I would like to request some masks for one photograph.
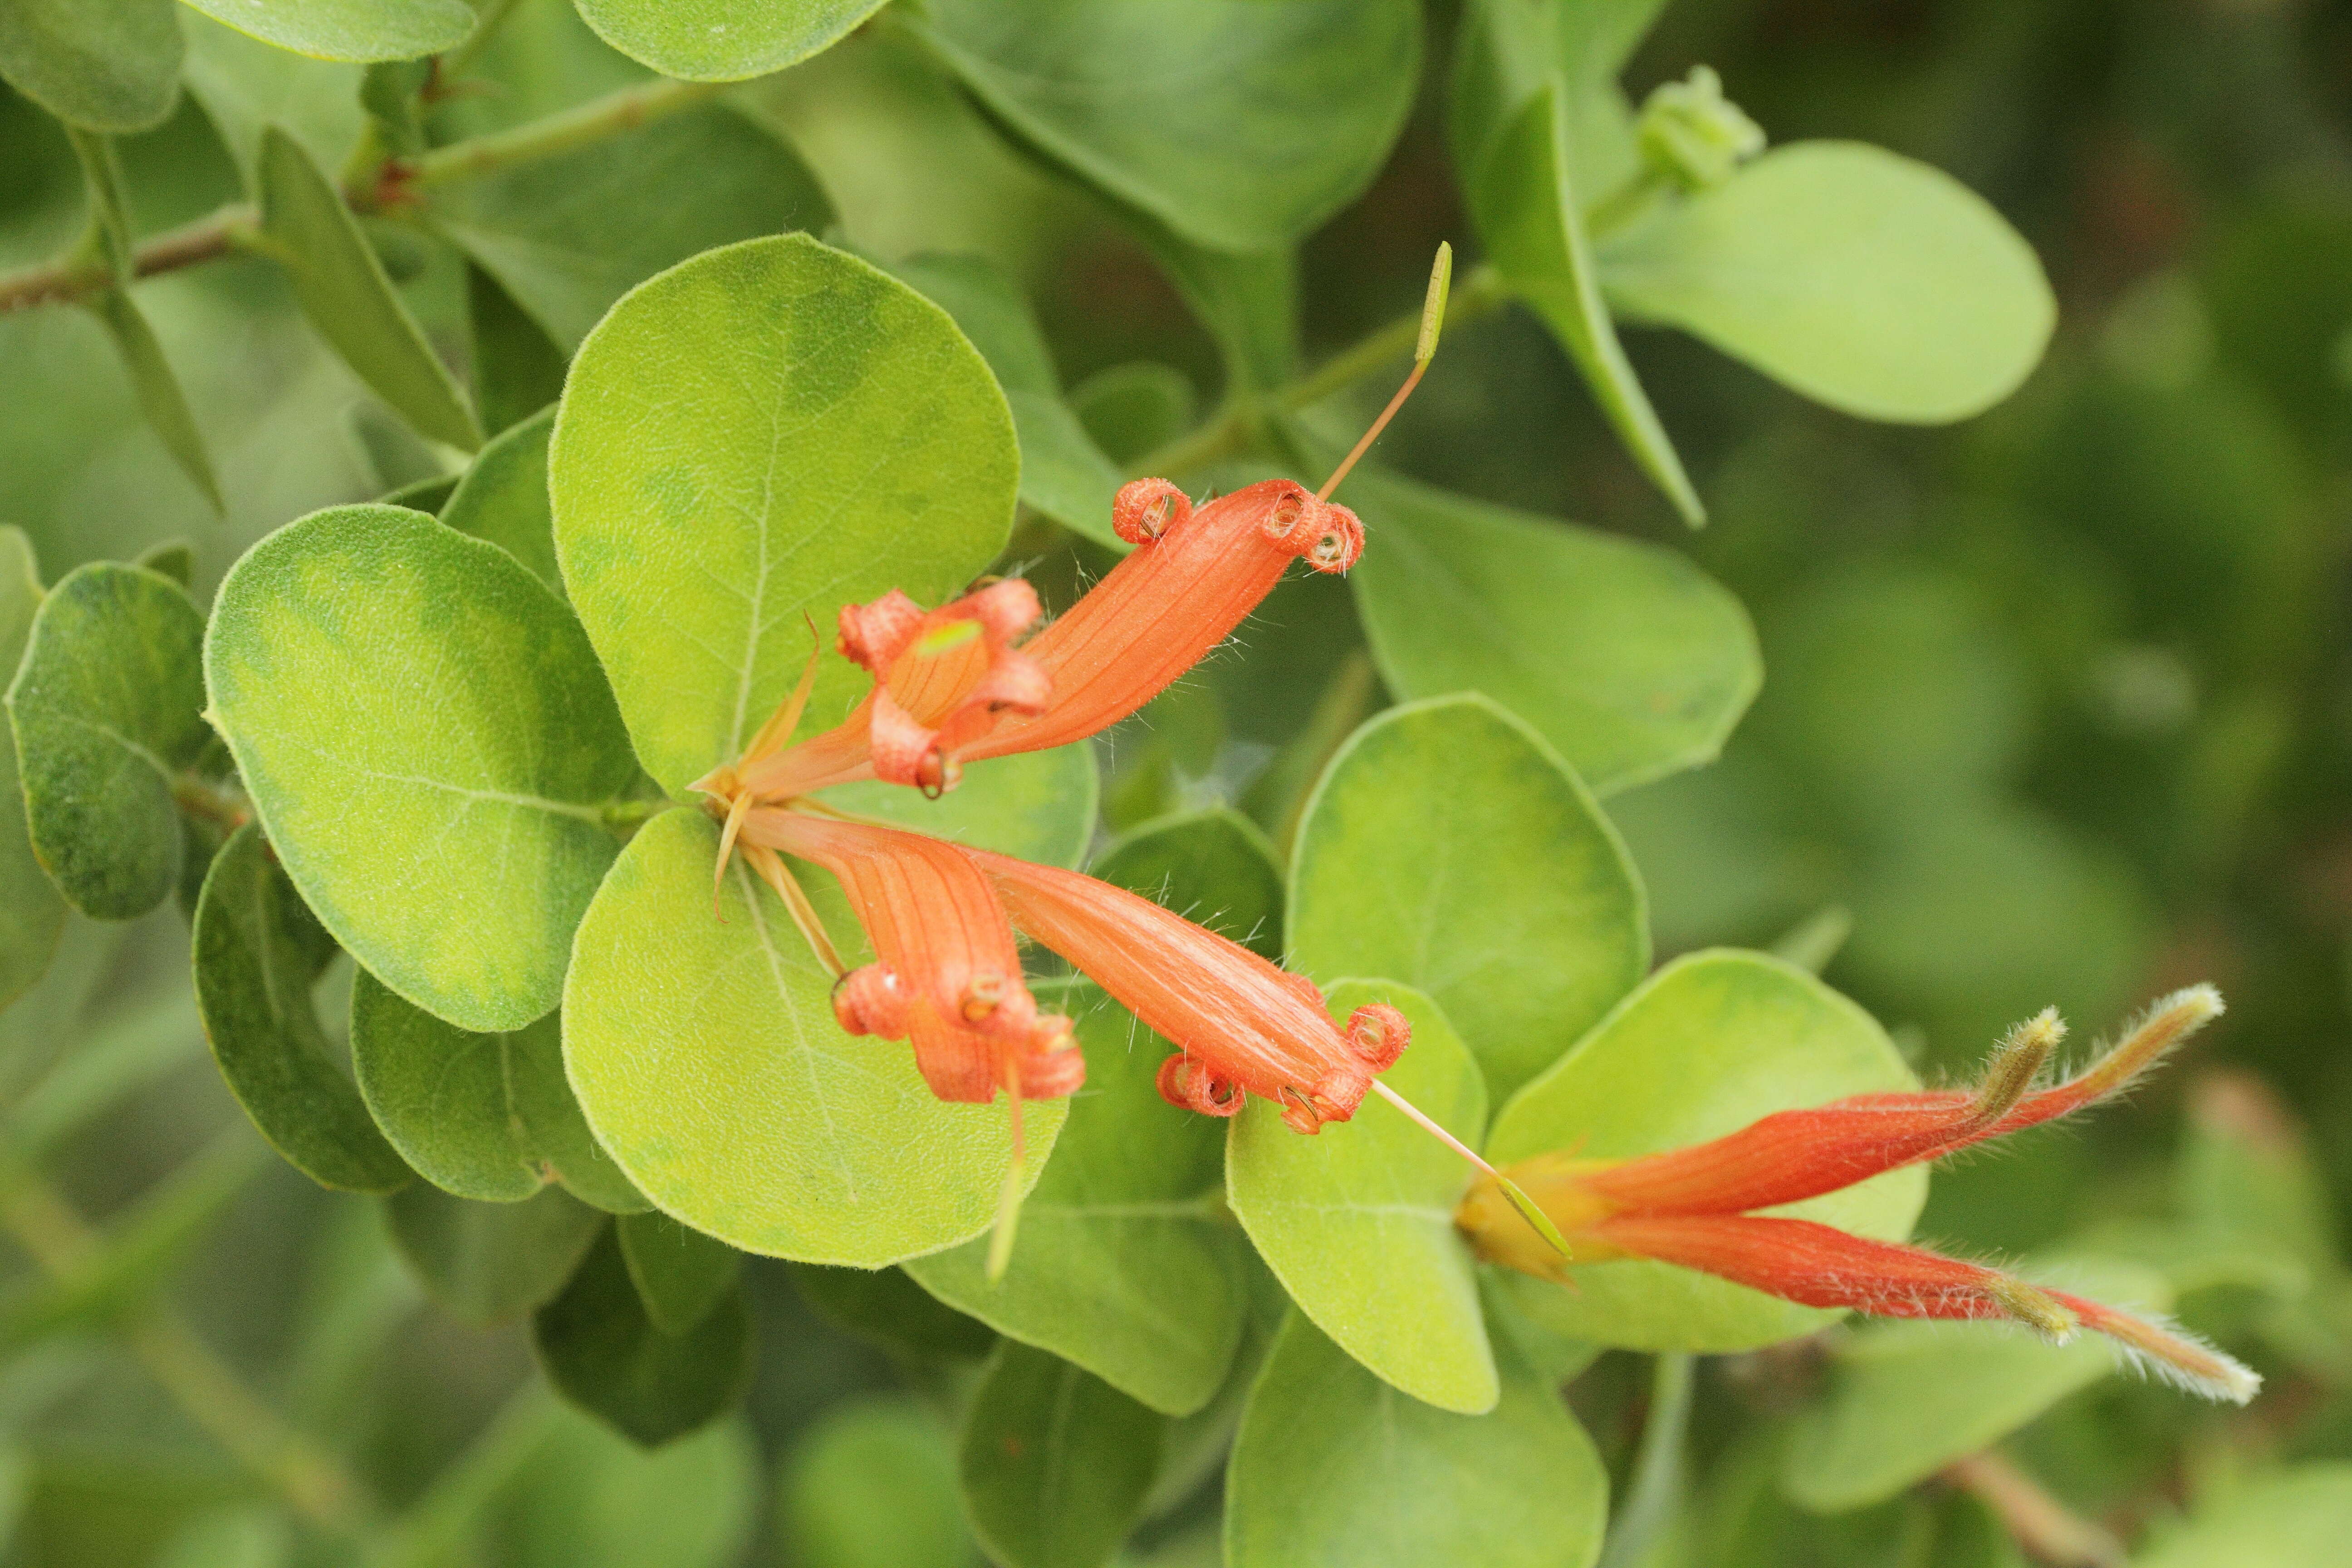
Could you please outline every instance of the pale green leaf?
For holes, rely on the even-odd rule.
[[[1007,1568],[1103,1568],[1136,1522],[1159,1466],[1166,1419],[1076,1366],[1015,1342],[1000,1344],[973,1395],[961,1437],[960,1477],[969,1515],[991,1557]]]
[[[1991,1447],[2039,1416],[2062,1398],[2116,1370],[2123,1359],[2112,1341],[2086,1332],[2063,1346],[2048,1343],[2019,1325],[1995,1322],[1884,1322],[1865,1325],[1833,1344],[1827,1393],[1801,1415],[1785,1450],[1780,1484],[1792,1500],[1815,1512],[1836,1512],[1877,1503],[1935,1474],[1953,1461]],[[2161,1278],[2144,1268],[2108,1259],[2053,1258],[2021,1266],[2022,1275],[2108,1304],[2147,1313],[2169,1307],[2171,1293]]]
[[[481,446],[481,431],[457,383],[428,343],[340,194],[302,145],[275,125],[264,129],[257,155],[263,241],[289,272],[299,305],[315,330],[369,386],[420,433],[469,451]]]
[[[1602,287],[1611,305],[1628,318],[1679,326],[1811,398],[1861,417],[1929,425],[1965,418],[2008,396],[2038,363],[2055,323],[2056,304],[2033,250],[1982,198],[1938,170],[1864,143],[1821,142],[1784,145],[1748,164],[1726,184],[1672,205],[1609,242],[1599,256]]]
[[[1282,868],[1265,835],[1255,823],[1227,806],[1167,816],[1142,824],[1108,847],[1090,868],[1090,874],[1139,894],[1270,959],[1279,960],[1283,944],[1285,886]]]
[[[475,26],[475,12],[464,0],[183,0],[196,11],[289,52],[316,59],[362,63],[410,59],[446,50],[464,41]]]
[[[1716,951],[1680,958],[1654,975],[1497,1114],[1485,1152],[1499,1167],[1561,1149],[1592,1159],[1620,1158],[1681,1148],[1728,1134],[1773,1111],[1814,1106],[1850,1095],[1916,1089],[1917,1081],[1874,1019],[1796,966],[1758,953]],[[1517,1303],[1557,1331],[1597,1343],[1660,1351],[1735,1352],[1799,1336],[1837,1321],[1837,1312],[1801,1307],[1697,1272],[1642,1259],[1572,1267],[1575,1288],[1518,1293]],[[1925,1201],[1927,1171],[1915,1165],[1773,1213],[1810,1219],[1866,1237],[1900,1241]]]
[[[509,1321],[550,1300],[562,1290],[605,1226],[605,1216],[551,1186],[519,1203],[481,1203],[449,1195],[429,1183],[413,1182],[384,1201],[389,1227],[397,1250],[435,1301],[459,1319],[477,1327]]]
[[[1080,742],[969,764],[958,787],[932,800],[915,788],[867,780],[821,791],[821,797],[839,809],[891,822],[931,836],[1034,862],[1075,868],[1084,857],[1094,830],[1099,788],[1096,758],[1091,743]]]
[[[980,1560],[959,1502],[955,1457],[950,1435],[934,1414],[909,1399],[867,1397],[831,1410],[801,1436],[783,1464],[776,1513],[778,1534],[797,1568],[972,1568]]]
[[[898,588],[927,605],[950,599],[1003,548],[1013,515],[1019,462],[1011,418],[986,366],[944,312],[887,275],[803,236],[741,242],[696,258],[634,289],[582,346],[568,383],[551,449],[551,486],[563,578],[613,681],[642,762],[672,791],[735,756],[795,683],[812,649],[811,619],[829,642],[839,606]],[[856,666],[827,658],[811,719],[832,723],[871,685]]]
[[[37,982],[58,949],[68,906],[41,867],[30,839],[12,725],[0,737],[0,1009],[5,1009]],[[32,545],[21,529],[0,525],[0,676],[14,677],[43,597]]]
[[[216,513],[225,510],[219,485],[204,440],[177,377],[166,359],[152,329],[125,289],[111,289],[93,299],[91,308],[113,341],[142,415],[180,468],[203,494]]]
[[[1622,351],[1601,290],[1580,205],[1589,195],[1573,188],[1572,114],[1558,84],[1544,86],[1496,132],[1479,165],[1463,171],[1469,205],[1494,263],[1512,290],[1538,314],[1576,363],[1603,414],[1639,465],[1694,526],[1704,521],[1704,508]]]
[[[1234,1122],[1226,1149],[1229,1202],[1264,1259],[1315,1327],[1381,1379],[1430,1405],[1471,1415],[1494,1407],[1498,1387],[1468,1247],[1454,1226],[1454,1210],[1475,1173],[1462,1158],[1377,1095],[1368,1096],[1350,1121],[1304,1137],[1282,1121],[1279,1106],[1255,1099]],[[1381,1079],[1475,1150],[1485,1130],[1487,1097],[1477,1065],[1433,1002],[1408,987],[1381,981],[1345,981],[1332,989],[1328,1005],[1338,1020],[1367,1003],[1385,1002],[1402,1009],[1412,1025],[1412,1044]]]
[[[485,445],[438,510],[441,522],[457,531],[499,545],[561,597],[564,590],[555,557],[547,478],[547,450],[556,412],[551,406],[502,432]]]
[[[1183,5],[1151,0],[933,0],[909,23],[986,107],[1039,151],[1092,184],[1212,248],[1240,252],[1271,250],[1301,239],[1370,184],[1408,115],[1419,73],[1423,22],[1417,0],[1194,0]]]
[[[91,563],[66,575],[39,604],[6,697],[31,848],[68,901],[95,919],[127,920],[151,910],[172,891],[181,870],[183,835],[173,791],[177,775],[194,765],[211,738],[201,716],[203,618],[181,586],[157,572],[110,563]]]
[[[1420,988],[1434,998],[1476,1056],[1492,1094],[1506,1098],[1555,1058],[1631,989],[1648,966],[1649,947],[1642,888],[1616,835],[1579,780],[1529,728],[1482,697],[1461,697],[1403,705],[1364,725],[1332,761],[1307,810],[1292,864],[1288,920],[1292,966],[1322,978],[1371,972]]]
[[[640,130],[429,193],[426,208],[435,225],[468,253],[559,346],[575,350],[617,300],[640,282],[705,250],[742,239],[793,230],[822,230],[833,218],[832,204],[812,173],[775,134],[727,107],[707,106],[669,116]]]
[[[213,712],[282,861],[324,923],[363,965],[396,992],[463,1028],[514,1030],[550,1011],[559,999],[573,929],[618,846],[599,816],[637,776],[616,711],[587,641],[558,599],[504,552],[399,508],[332,508],[289,524],[248,552],[221,584],[205,655]]]
[[[193,934],[196,990],[206,1034],[223,1077],[258,1130],[290,1163],[327,1186],[365,1192],[391,1192],[410,1181],[410,1168],[378,1130],[352,1084],[334,1061],[313,1000],[315,984],[338,950],[289,882],[257,826],[249,823],[232,837],[213,862],[197,907]]]
[[[779,71],[830,47],[879,8],[884,0],[574,0],[582,17],[614,48],[668,76],[690,80],[733,81]]]
[[[555,1405],[547,1432],[489,1513],[489,1533],[499,1544],[495,1560],[507,1568],[713,1568],[739,1563],[757,1513],[761,1476],[758,1446],[740,1421],[724,1422],[648,1452],[591,1420]]]
[[[0,79],[68,124],[105,133],[127,133],[157,126],[170,115],[176,102],[183,47],[176,7],[167,0],[9,0],[0,6]]]
[[[1351,499],[1375,540],[1350,576],[1373,655],[1389,689],[1406,699],[1480,690],[1530,723],[1601,795],[1713,760],[1759,688],[1763,674],[1754,630],[1739,601],[1676,551],[1496,507],[1368,470],[1352,479]]]
[[[741,1254],[656,1212],[624,1215],[615,1222],[615,1232],[629,1278],[653,1326],[666,1335],[685,1335],[698,1326],[739,1283]]]
[[[406,1002],[363,971],[354,979],[350,1040],[358,1089],[376,1123],[411,1167],[447,1193],[481,1201],[513,1202],[528,1198],[556,1178],[592,1206],[629,1213],[646,1205],[593,1139],[564,1078],[558,1018],[551,1014],[513,1032],[473,1034]]]
[[[340,167],[356,142],[365,120],[359,100],[363,70],[356,66],[306,59],[197,14],[181,18],[187,39],[184,81],[236,161],[248,191],[258,192],[258,158],[264,128],[275,123],[302,146],[321,168]]]
[[[1073,1099],[1053,1159],[1024,1205],[1009,1268],[1000,1281],[986,1277],[987,1237],[907,1264],[907,1272],[933,1294],[1007,1335],[1065,1357],[1155,1410],[1183,1415],[1204,1405],[1224,1377],[1242,1328],[1239,1241],[1218,1206],[1222,1129],[1167,1104],[1156,1090],[1156,1069],[1172,1049],[1089,985],[1079,984],[1058,996],[1040,991],[1040,1006],[1076,1015],[1087,1063],[1087,1083]]]
[[[141,553],[132,563],[168,577],[184,589],[193,590],[197,553],[194,542],[183,537],[160,542]],[[5,634],[0,634],[0,658],[5,656]],[[5,624],[5,613],[0,613],[0,624]]]
[[[648,1316],[624,1258],[620,1241],[609,1232],[599,1238],[561,1294],[534,1314],[531,1341],[541,1365],[558,1393],[646,1447],[658,1447],[709,1423],[740,1400],[751,1381],[755,1348],[748,1300],[739,1281],[727,1280],[691,1327],[679,1333],[666,1332]]]
[[[843,1035],[829,1005],[831,984],[778,900],[738,863],[711,908],[718,828],[705,817],[681,810],[653,818],[622,853],[582,923],[564,1001],[565,1051],[570,1078],[599,1141],[657,1207],[746,1251],[870,1268],[954,1246],[989,1227],[1012,1148],[1003,1108],[939,1102],[917,1073],[907,1044]],[[1062,1101],[1027,1107],[1029,1171],[1041,1171],[1065,1113]]]
[[[2229,1489],[2185,1524],[2158,1534],[2153,1544],[2132,1559],[2136,1568],[2312,1568],[2338,1559],[2352,1524],[2352,1464],[2314,1462],[2287,1467]]]
[[[1232,1568],[1415,1568],[1473,1563],[1479,1568],[1590,1568],[1600,1554],[1608,1512],[1608,1479],[1591,1440],[1551,1388],[1505,1351],[1497,1402],[1485,1416],[1454,1414],[1406,1397],[1351,1361],[1301,1314],[1291,1315],[1251,1397],[1227,1474],[1224,1546]]]

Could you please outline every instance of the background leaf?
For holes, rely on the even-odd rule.
[[[1136,1522],[1159,1466],[1165,1419],[1083,1370],[1042,1351],[1009,1341],[999,1345],[973,1396],[961,1439],[960,1477],[970,1516],[991,1556],[1009,1568],[1099,1568],[1108,1562]]]
[[[471,452],[482,444],[482,433],[457,383],[428,343],[336,188],[299,142],[272,125],[263,132],[257,158],[263,236],[286,268],[303,312],[318,332],[367,384],[421,434]]]
[[[197,996],[215,1058],[236,1100],[273,1147],[304,1173],[330,1187],[375,1193],[391,1192],[410,1181],[410,1168],[378,1130],[356,1089],[335,1062],[317,1013],[313,989],[338,949],[286,879],[257,825],[248,823],[229,838],[206,876],[193,933]]]
[[[514,1202],[530,1197],[554,1177],[592,1206],[631,1213],[646,1205],[591,1135],[563,1075],[559,1019],[551,1014],[512,1032],[473,1034],[414,1006],[362,971],[352,987],[351,1042],[357,1085],[377,1126],[417,1173],[453,1195],[489,1202]]]
[[[551,509],[548,499],[547,450],[556,411],[551,406],[500,433],[483,447],[439,510],[439,520],[448,528],[499,545],[561,597],[564,591],[554,552]]]
[[[390,1230],[398,1251],[435,1301],[459,1320],[478,1327],[510,1321],[554,1298],[566,1285],[604,1227],[604,1216],[551,1186],[520,1203],[482,1203],[449,1195],[428,1183],[414,1182],[384,1201]]]
[[[336,167],[351,153],[365,121],[358,98],[363,71],[358,67],[308,59],[199,14],[180,16],[187,38],[184,82],[235,161],[248,194],[259,191],[257,163],[264,127],[274,123],[302,146],[320,167]]]
[[[2034,252],[1980,196],[1937,169],[1860,142],[1801,142],[1777,149],[1748,165],[1726,184],[1666,207],[1612,240],[1601,252],[1601,279],[1610,304],[1628,318],[1678,325],[1821,403],[1866,418],[1936,424],[1971,416],[2010,395],[2038,363],[2055,323],[2056,304]]]
[[[599,1238],[562,1292],[534,1315],[533,1348],[551,1382],[567,1398],[646,1447],[657,1447],[704,1426],[738,1402],[751,1380],[754,1353],[750,1311],[740,1284],[726,1289],[690,1330],[673,1335],[649,1319],[625,1263],[619,1240],[609,1231]]]
[[[746,1251],[870,1268],[947,1247],[988,1227],[1011,1152],[1005,1114],[1000,1107],[943,1104],[929,1092],[905,1044],[842,1035],[828,1003],[832,977],[818,966],[779,901],[738,865],[726,880],[718,915],[710,904],[718,827],[700,815],[679,811],[654,817],[623,852],[582,924],[565,1000],[565,1054],[571,1080],[597,1137],[651,1201],[674,1216]],[[1064,1115],[1064,1101],[1040,1101],[1027,1107],[1030,1171],[1042,1169]]]
[[[488,1032],[516,1029],[551,1010],[559,998],[574,926],[618,847],[598,812],[635,784],[635,767],[592,649],[560,602],[506,552],[399,508],[350,507],[312,513],[249,551],[222,583],[205,656],[214,714],[287,869],[324,923],[366,968],[399,994],[460,1026]]]
[[[1352,1361],[1300,1313],[1292,1313],[1252,1394],[1228,1470],[1224,1560],[1234,1568],[1276,1568],[1302,1563],[1346,1563],[1350,1568],[1422,1568],[1433,1563],[1477,1563],[1483,1568],[1590,1568],[1599,1556],[1608,1511],[1608,1479],[1591,1441],[1554,1392],[1505,1351],[1498,1404],[1485,1416],[1456,1415],[1408,1398]]]
[[[494,1506],[492,1532],[511,1568],[635,1568],[656,1562],[667,1568],[718,1568],[739,1561],[758,1510],[759,1453],[751,1435],[740,1422],[722,1422],[648,1453],[587,1418],[560,1408],[507,1496]]]
[[[612,47],[670,77],[706,81],[739,80],[782,69],[827,47],[881,6],[880,0],[576,0],[581,16]]]
[[[929,605],[951,597],[1003,548],[1012,516],[1019,460],[1009,415],[984,364],[943,312],[885,274],[801,236],[724,247],[670,270],[629,294],[580,349],[557,422],[550,459],[558,551],[572,598],[600,652],[646,769],[673,791],[737,753],[796,680],[810,648],[804,613],[830,628],[840,605],[898,588]],[[856,666],[828,658],[810,721],[832,723],[871,682]]]
[[[2134,1559],[2135,1568],[2238,1568],[2242,1565],[2323,1563],[2340,1547],[2347,1524],[2352,1524],[2352,1463],[2296,1464],[2240,1485]]]
[[[906,1272],[936,1296],[1011,1337],[1065,1357],[1154,1410],[1186,1415],[1206,1404],[1226,1375],[1243,1325],[1238,1239],[1217,1209],[1222,1129],[1166,1104],[1156,1091],[1156,1069],[1171,1048],[1087,984],[1055,995],[1040,988],[1040,1007],[1064,1009],[1076,1018],[1088,1068],[1087,1086],[1073,1099],[1051,1162],[1024,1205],[1011,1264],[1001,1281],[986,1278],[987,1237],[906,1264]]]
[[[174,460],[217,512],[225,510],[217,479],[184,394],[152,329],[125,288],[115,288],[99,295],[90,306],[114,342],[142,413]]]
[[[1297,242],[1364,189],[1402,128],[1419,71],[1422,21],[1416,0],[1293,0],[1273,6],[1252,0],[1199,0],[1179,6],[1154,0],[934,0],[914,26],[970,90],[1024,140],[1084,179],[1206,246],[1224,251],[1264,251]]]
[[[1857,1006],[1801,970],[1761,954],[1720,951],[1684,956],[1661,969],[1497,1114],[1485,1152],[1498,1167],[1563,1148],[1597,1160],[1681,1148],[1727,1134],[1772,1111],[1816,1105],[1848,1095],[1911,1090],[1917,1081],[1878,1025]],[[1838,1321],[1840,1313],[1800,1307],[1695,1271],[1641,1259],[1571,1267],[1576,1288],[1517,1293],[1516,1301],[1557,1332],[1595,1342],[1653,1350],[1730,1352],[1790,1339]],[[1928,1173],[1916,1165],[1770,1213],[1811,1219],[1860,1235],[1902,1240],[1924,1201]]]
[[[1615,834],[1582,785],[1528,729],[1486,699],[1433,700],[1396,708],[1360,729],[1332,761],[1309,805],[1292,862],[1288,944],[1294,967],[1325,978],[1370,972],[1423,989],[1438,1004],[1476,1056],[1491,1094],[1501,1100],[1544,1068],[1631,988],[1648,964],[1642,889]]]
[[[741,1256],[720,1243],[654,1211],[621,1216],[615,1223],[615,1233],[629,1278],[653,1326],[665,1335],[682,1336],[698,1327],[739,1284]]]
[[[465,41],[475,26],[474,10],[461,0],[403,0],[389,5],[379,0],[183,0],[197,11],[285,50],[320,59],[356,62],[406,60],[446,50]]]
[[[1763,676],[1754,630],[1738,600],[1679,553],[1654,545],[1481,503],[1370,470],[1353,478],[1352,499],[1377,541],[1349,576],[1374,657],[1389,688],[1406,700],[1479,690],[1528,721],[1601,795],[1713,760],[1759,688]]]
[[[903,1267],[869,1269],[789,1262],[785,1268],[801,1300],[830,1324],[856,1338],[917,1362],[974,1362],[992,1351],[997,1336],[988,1326],[944,1304],[915,1282]]]
[[[177,79],[183,50],[176,9],[170,0],[119,0],[96,6],[80,0],[13,0],[0,10],[0,79],[69,124],[101,132],[121,133],[146,130],[166,120],[177,100]]]
[[[1148,898],[1267,957],[1279,961],[1283,943],[1285,891],[1282,868],[1262,828],[1229,807],[1215,807],[1156,818],[1135,828],[1106,849],[1090,868],[1090,874]]]
[[[35,615],[6,698],[31,847],[68,902],[95,919],[127,920],[151,910],[172,891],[182,864],[182,829],[173,791],[178,774],[194,764],[211,737],[204,723],[200,649],[205,622],[181,585],[151,570],[95,562],[69,574],[51,589]]]
[[[40,865],[30,840],[12,725],[0,738],[0,1009],[5,1009],[37,983],[56,952],[66,917],[66,902]],[[31,542],[20,529],[0,525],[0,672],[14,678],[43,596]]]
[[[839,1406],[814,1423],[802,1436],[783,1466],[778,1505],[778,1531],[793,1562],[806,1568],[969,1568],[980,1560],[959,1503],[955,1457],[949,1434],[936,1416],[911,1400],[868,1397]]]
[[[1230,1204],[1263,1258],[1318,1329],[1379,1377],[1429,1405],[1471,1415],[1494,1408],[1498,1386],[1468,1248],[1454,1227],[1454,1210],[1474,1173],[1461,1158],[1378,1096],[1370,1096],[1349,1121],[1307,1138],[1288,1128],[1272,1103],[1254,1100],[1233,1123],[1226,1151]],[[1336,1020],[1368,1003],[1385,1002],[1402,1009],[1412,1025],[1412,1045],[1382,1079],[1475,1150],[1484,1133],[1487,1100],[1477,1065],[1432,1000],[1406,986],[1360,979],[1336,984],[1328,1003]]]

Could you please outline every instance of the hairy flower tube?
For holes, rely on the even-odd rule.
[[[2113,1338],[2147,1369],[2204,1395],[2244,1404],[2260,1385],[2253,1372],[2183,1332],[1990,1268],[1910,1246],[1863,1238],[1820,1223],[1753,1212],[1806,1199],[2055,1119],[2121,1091],[2171,1047],[2223,1010],[2218,993],[2200,985],[2164,997],[2086,1070],[2044,1089],[2032,1086],[2064,1031],[2050,1011],[2011,1031],[1976,1089],[1862,1096],[1768,1116],[1736,1132],[1693,1147],[1622,1160],[1582,1159],[1565,1150],[1538,1155],[1506,1169],[1565,1236],[1577,1265],[1639,1258],[1693,1268],[1804,1305],[1892,1317],[2010,1320],[2061,1341],[2084,1327]],[[1565,1259],[1530,1237],[1493,1177],[1480,1177],[1457,1210],[1456,1223],[1483,1258],[1539,1277],[1566,1280]]]

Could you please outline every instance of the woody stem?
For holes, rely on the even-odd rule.
[[[2020,1547],[2037,1560],[2058,1568],[2124,1568],[2127,1556],[2119,1542],[2105,1529],[2072,1512],[2026,1472],[1995,1451],[1987,1450],[1952,1463],[1942,1473],[1944,1480],[1971,1494],[1987,1506]]]

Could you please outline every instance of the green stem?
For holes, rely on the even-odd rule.
[[[438,58],[435,79],[438,91],[428,90],[427,99],[446,95],[448,84],[461,78],[479,58],[517,5],[519,0],[488,0],[478,6],[477,26],[463,42]]]
[[[359,1482],[334,1458],[269,1408],[176,1315],[158,1307],[133,1320],[126,1332],[128,1347],[192,1420],[277,1492],[290,1509],[324,1531],[349,1539],[366,1530],[373,1507]],[[100,1239],[50,1185],[27,1174],[0,1189],[0,1223],[51,1277],[70,1278],[99,1256]]]
[[[1661,1353],[1655,1360],[1651,1402],[1626,1496],[1607,1541],[1600,1568],[1642,1568],[1655,1553],[1680,1505],[1684,1489],[1685,1452],[1692,1398],[1694,1358],[1686,1353]]]
[[[194,773],[182,772],[171,781],[173,803],[185,814],[214,823],[225,834],[235,832],[251,819],[250,804],[241,790],[215,782]]]
[[[1302,376],[1260,398],[1232,401],[1204,426],[1146,456],[1131,470],[1137,477],[1190,471],[1245,450],[1266,414],[1297,412],[1412,353],[1421,331],[1421,311],[1417,309],[1381,327]],[[1509,297],[1500,275],[1490,264],[1481,264],[1461,279],[1451,293],[1444,321],[1449,328],[1494,312]]]

